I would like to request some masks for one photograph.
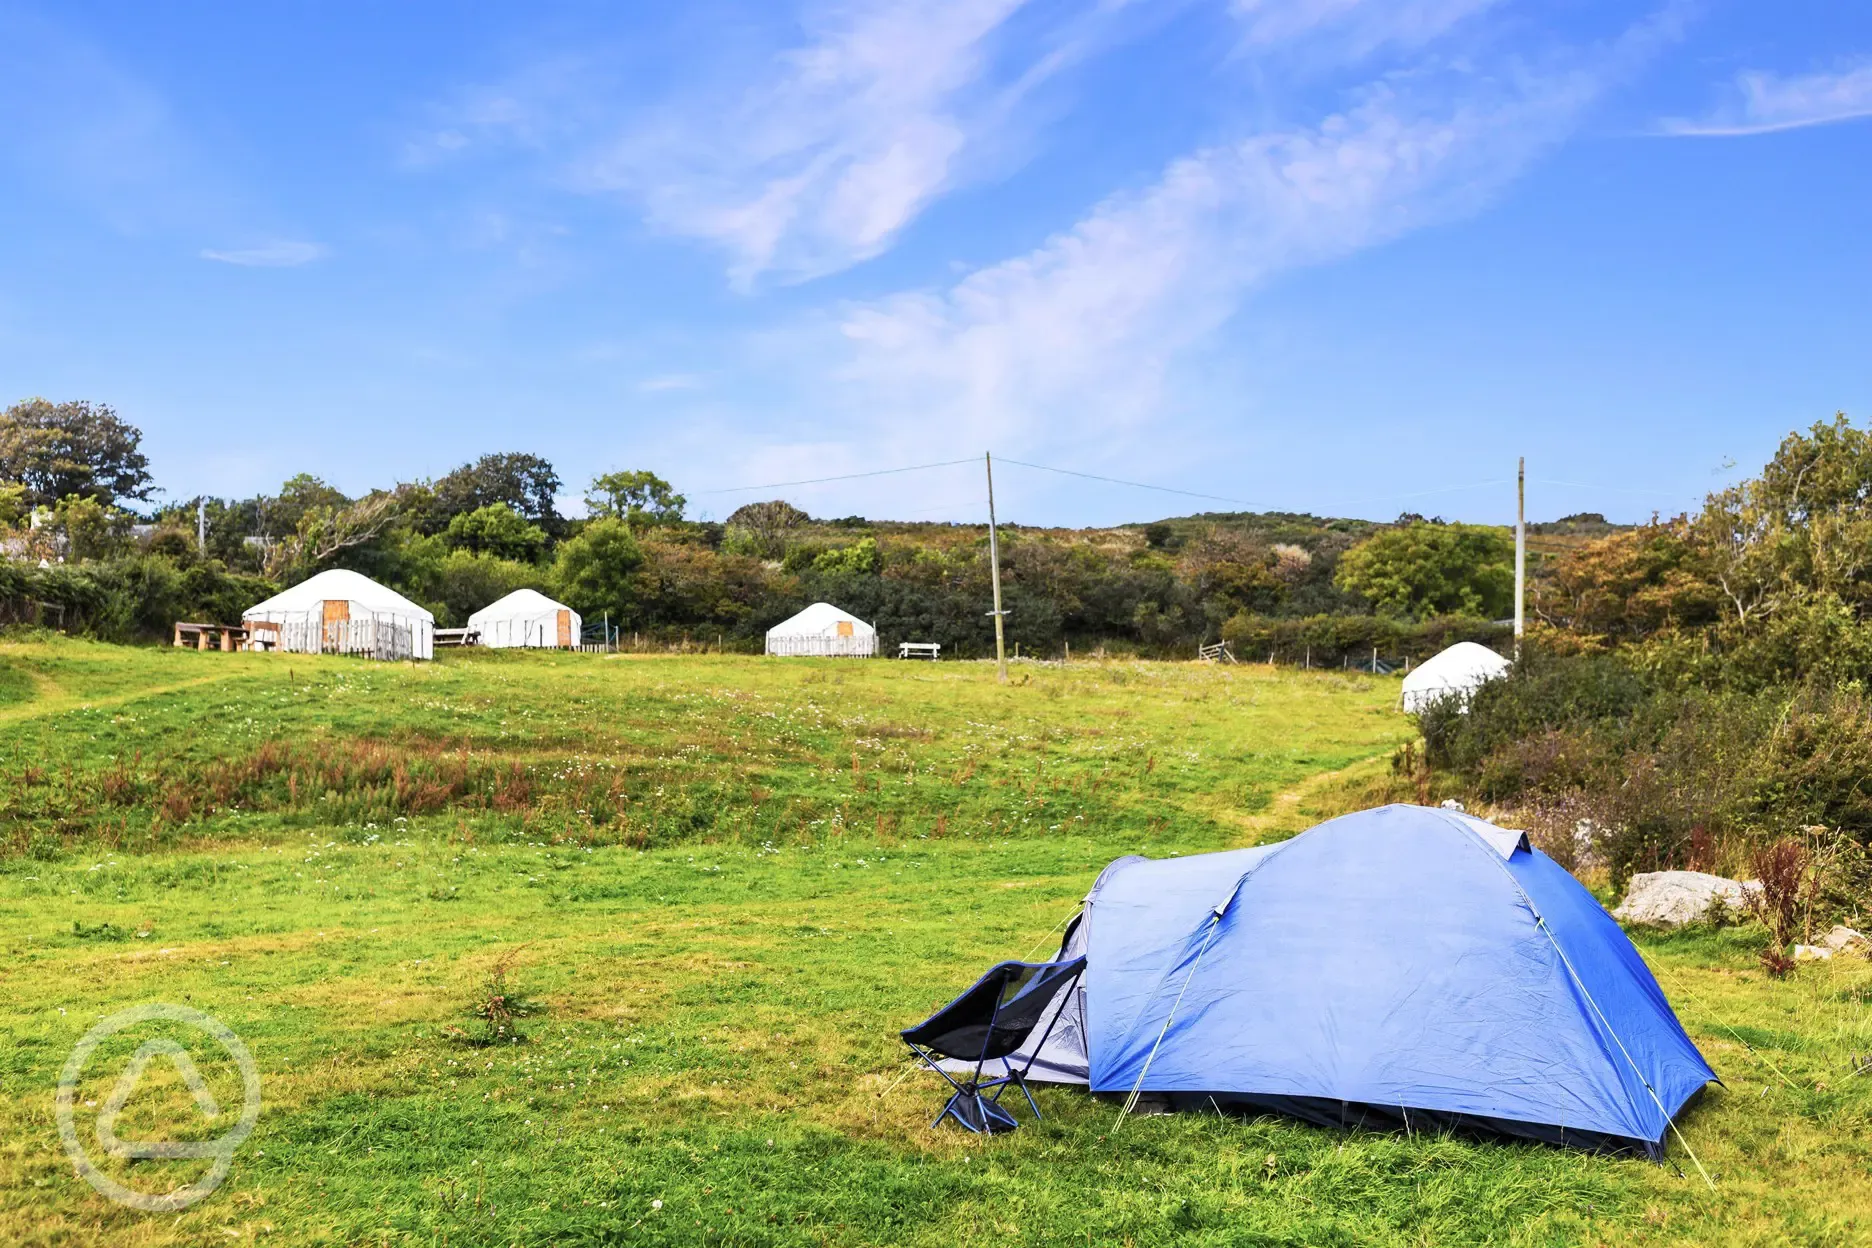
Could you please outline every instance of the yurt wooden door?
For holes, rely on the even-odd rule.
[[[574,645],[571,633],[571,612],[566,609],[561,609],[556,612],[557,628],[557,644],[559,648],[570,648]]]
[[[325,651],[343,653],[347,648],[347,635],[350,618],[350,604],[348,600],[325,600],[321,603]]]

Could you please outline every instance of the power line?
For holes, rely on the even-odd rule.
[[[1222,501],[1253,508],[1264,506],[1248,500],[1138,482],[1003,458],[1002,462],[1045,471],[1109,483],[1215,501]],[[1349,507],[1374,502],[1419,498],[1509,484],[1510,480],[1505,478],[1431,490],[1397,493],[1352,500],[1342,500],[1314,505],[1326,507]]]
[[[965,459],[848,474],[812,479],[760,484],[695,492],[699,496],[782,488],[842,481],[911,472],[963,464],[972,464],[976,461],[971,457]]]
[[[1315,505],[1323,510],[1315,514],[1324,514],[1324,509],[1357,507],[1372,503],[1414,499],[1468,491],[1511,484],[1513,479],[1504,478],[1430,490],[1371,496],[1355,500],[1335,500]]]
[[[1041,465],[1004,458],[1003,462],[1033,469],[1137,488],[1215,501],[1221,501],[1252,508],[1255,504],[1243,499],[1209,494],[1102,476],[1084,472]]]
[[[1076,470],[1004,458],[1003,463],[1040,471],[1104,483],[1257,509],[1266,505],[1249,500],[1113,477]],[[758,484],[694,492],[697,497],[831,483],[922,471],[974,463],[974,457],[962,459],[798,480]],[[1508,483],[1506,478],[1428,490],[1406,492],[1313,504],[1314,509],[1354,507],[1371,503],[1413,499],[1494,487]],[[1558,481],[1541,481],[1540,484],[1557,485],[1573,488],[1603,488]],[[946,508],[928,508],[917,515]]]
[[[1675,490],[1661,490],[1657,488],[1639,489],[1553,480],[1540,479],[1532,482],[1536,484],[1609,492],[1623,493],[1655,498],[1661,493],[1675,493]]]

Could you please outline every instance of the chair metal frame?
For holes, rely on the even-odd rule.
[[[1007,1000],[998,1000],[990,1017],[972,1077],[960,1083],[936,1061],[933,1050],[926,1051],[905,1037],[904,1043],[914,1054],[948,1083],[955,1090],[931,1125],[934,1130],[948,1117],[954,1117],[958,1124],[970,1132],[992,1134],[1016,1130],[1019,1122],[999,1103],[1008,1085],[1017,1086],[1038,1121],[1044,1117],[1030,1091],[1026,1077],[1057,1023],[1064,1006],[1055,1008],[1038,1042],[1032,1046],[1025,1064],[1018,1072],[1008,1058],[993,1059],[1004,1062],[1006,1074],[987,1080],[981,1078],[1002,1008],[1020,997],[1018,993]],[[1076,987],[1084,972],[1083,964],[1054,991],[1054,1000]],[[982,1125],[971,1123],[963,1110],[972,1103]]]

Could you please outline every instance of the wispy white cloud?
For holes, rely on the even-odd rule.
[[[479,148],[512,147],[537,150],[577,139],[580,126],[593,123],[592,109],[601,108],[607,87],[594,54],[547,57],[518,70],[499,82],[464,88],[433,108],[429,122],[406,138],[399,154],[406,167],[420,169],[463,158]]]
[[[237,249],[204,249],[199,254],[201,259],[243,267],[297,267],[319,260],[328,254],[328,249],[322,245],[306,241],[277,241],[253,247]]]
[[[1788,77],[1753,71],[1737,77],[1733,99],[1700,120],[1668,119],[1657,127],[1662,134],[1692,137],[1729,137],[1755,135],[1872,117],[1872,57],[1835,71]]]
[[[1005,168],[1018,141],[1020,106],[1036,89],[1113,38],[1133,0],[1096,0],[1065,15],[1038,0],[805,0],[796,43],[763,53],[752,69],[726,80],[704,68],[671,98],[647,106],[617,71],[617,54],[602,51],[530,65],[503,82],[462,92],[403,146],[408,167],[432,167],[496,149],[533,154],[560,187],[627,199],[661,232],[703,241],[725,253],[731,284],[745,291],[763,279],[798,282],[841,270],[880,254],[936,200],[990,168]]]
[[[1460,22],[1494,6],[1499,0],[1231,0],[1230,9],[1242,25],[1250,52],[1326,38],[1339,42],[1346,54],[1356,57],[1367,55],[1381,47],[1417,48],[1436,40]]]
[[[641,393],[657,393],[696,390],[702,388],[705,383],[703,378],[695,374],[678,373],[652,376],[641,380],[636,387]]]
[[[589,185],[640,197],[653,224],[670,232],[709,240],[729,254],[731,278],[743,287],[767,273],[800,280],[840,269],[877,254],[960,175],[966,152],[983,134],[1006,101],[983,89],[999,31],[1027,0],[860,0],[856,3],[813,5],[804,16],[806,41],[774,58],[768,75],[735,100],[693,101],[665,112],[660,124],[632,132],[591,155],[580,172]]]
[[[1310,126],[1252,135],[1176,160],[1148,189],[1107,199],[1075,226],[1030,253],[974,271],[946,289],[908,293],[850,308],[839,324],[848,354],[837,374],[870,418],[901,427],[938,427],[963,445],[1020,446],[1100,434],[1104,445],[1129,445],[1146,421],[1162,415],[1174,363],[1231,317],[1251,291],[1278,273],[1336,258],[1474,209],[1575,126],[1582,112],[1654,36],[1646,27],[1578,69],[1546,73],[1450,71],[1398,75],[1365,89],[1355,105]]]

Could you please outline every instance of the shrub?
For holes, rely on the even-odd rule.
[[[443,1034],[449,1038],[478,1047],[522,1043],[526,1038],[520,1029],[519,1021],[540,1012],[541,1006],[510,985],[508,977],[513,961],[527,946],[522,945],[503,956],[492,968],[485,989],[477,995],[468,1013],[476,1022],[472,1030],[451,1026],[444,1027]]]
[[[1221,634],[1239,659],[1250,662],[1271,656],[1278,662],[1298,664],[1309,657],[1314,666],[1338,666],[1347,661],[1369,660],[1375,648],[1382,660],[1419,662],[1462,640],[1499,647],[1511,638],[1512,627],[1473,617],[1441,616],[1417,622],[1366,615],[1325,615],[1282,617],[1244,613],[1234,615],[1221,626]]]
[[[1786,958],[1788,946],[1801,926],[1803,917],[1811,902],[1810,854],[1802,843],[1792,838],[1784,838],[1757,851],[1750,862],[1762,889],[1753,902],[1756,914],[1770,930],[1771,946],[1763,955],[1763,964],[1772,974],[1783,975],[1791,965]]]

